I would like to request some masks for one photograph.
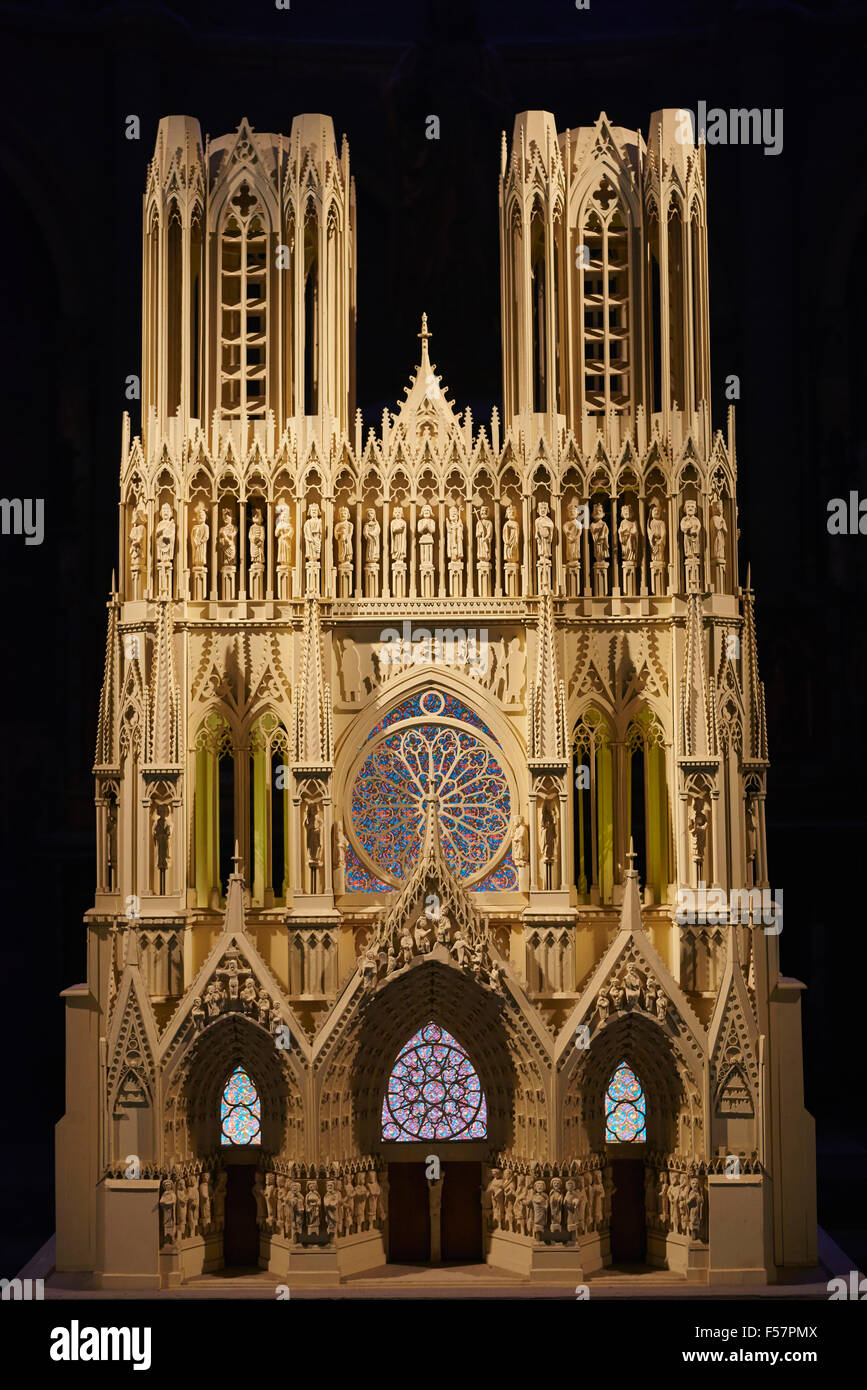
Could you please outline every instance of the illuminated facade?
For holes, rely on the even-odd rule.
[[[523,112],[501,154],[500,205],[504,409],[482,425],[454,407],[431,360],[427,317],[405,399],[365,436],[355,404],[355,202],[347,152],[322,114],[296,117],[288,137],[238,130],[205,146],[191,117],[162,119],[144,197],[142,436],[122,431],[118,579],[111,596],[96,755],[97,885],[87,925],[88,983],[67,990],[68,1108],[58,1132],[58,1271],[91,1271],[96,1287],[171,1287],[229,1265],[316,1285],[384,1264],[484,1260],[530,1279],[574,1282],[623,1259],[667,1267],[691,1281],[748,1285],[816,1261],[814,1139],[802,1095],[800,985],[779,973],[780,923],[770,910],[764,810],[768,758],[751,589],[739,576],[733,410],[724,433],[711,429],[704,149],[678,143],[676,114],[654,113],[647,138],[607,121],[559,134],[547,112]]]

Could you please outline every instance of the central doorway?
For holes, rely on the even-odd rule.
[[[430,1262],[430,1225],[428,1185],[423,1161],[411,1162],[393,1162],[389,1164],[388,1224],[389,1230],[388,1262],[406,1264],[426,1264]]]
[[[443,1185],[441,1212],[441,1255],[443,1264],[483,1263],[481,1177],[481,1162],[448,1161],[442,1165]]]
[[[644,1179],[644,1158],[612,1159],[611,1166],[614,1186],[611,1215],[611,1253],[614,1261],[624,1263],[643,1263],[646,1258],[646,1225]]]
[[[249,1164],[226,1164],[227,1180],[224,1237],[224,1265],[228,1268],[258,1268],[259,1248],[259,1236],[256,1218],[256,1206],[253,1194],[253,1182],[257,1169]]]

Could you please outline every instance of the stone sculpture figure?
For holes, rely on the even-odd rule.
[[[252,1193],[256,1207],[256,1215],[257,1225],[263,1229],[269,1230],[267,1200],[263,1186],[261,1173],[257,1170],[253,1179]],[[273,1192],[273,1174],[267,1174],[266,1183],[270,1179]]]
[[[286,1211],[288,1192],[286,1178],[282,1173],[276,1176],[277,1195],[276,1200],[276,1232],[285,1237],[288,1225]]]
[[[308,1178],[305,1201],[307,1235],[315,1238],[319,1238],[321,1223],[321,1211],[322,1201],[316,1181]]]
[[[718,592],[723,592],[725,585],[726,555],[727,549],[727,527],[722,496],[717,496],[714,501],[711,519],[711,524],[713,531],[712,545],[715,569],[716,586]]]
[[[669,1194],[667,1182],[667,1174],[665,1170],[659,1173],[657,1192],[657,1219],[660,1230],[666,1231],[668,1227],[668,1216]]]
[[[506,511],[506,520],[503,527],[502,536],[505,583],[506,597],[518,597],[518,559],[520,532],[517,517],[517,508],[512,504],[508,504]]]
[[[368,508],[362,530],[362,534],[365,546],[365,564],[364,568],[365,598],[378,597],[379,589],[379,577],[381,553],[381,528],[374,508]]]
[[[323,1200],[323,1209],[326,1233],[329,1244],[335,1239],[338,1229],[338,1221],[340,1200],[338,1195],[334,1179],[327,1179],[326,1184],[326,1189]]]
[[[421,584],[421,597],[425,598],[434,597],[434,571],[433,554],[436,525],[430,504],[425,503],[421,509],[421,513],[416,525],[419,551],[419,572]]]
[[[195,522],[191,529],[192,565],[194,584],[193,598],[200,600],[207,599],[208,542],[210,535],[210,528],[207,521],[207,513],[204,504],[200,502],[195,509]]]
[[[490,580],[491,568],[491,553],[493,530],[493,525],[486,506],[481,506],[476,520],[475,531],[477,571],[477,593],[483,597],[489,597],[491,592]]]
[[[169,850],[171,834],[171,825],[166,816],[164,806],[158,806],[157,815],[153,830],[153,837],[155,848],[156,866],[159,882],[159,893],[164,894],[166,890],[166,873],[169,863]]]
[[[425,913],[422,913],[417,920],[414,933],[416,947],[419,953],[423,955],[427,953],[430,949],[431,939],[431,931],[430,922]]]
[[[146,515],[142,507],[136,506],[134,510],[128,540],[130,570],[133,582],[133,599],[141,599],[141,575],[146,527]]]
[[[463,590],[462,584],[464,561],[464,532],[459,510],[455,504],[449,508],[446,524],[446,548],[449,576],[449,592],[451,597],[461,597]]]
[[[459,966],[463,968],[466,962],[469,945],[462,931],[459,926],[455,934],[452,945],[453,952]]]
[[[549,1197],[550,1227],[552,1235],[560,1236],[562,1228],[562,1218],[564,1202],[563,1187],[562,1181],[558,1176],[552,1179]]]
[[[292,1186],[292,1201],[293,1235],[294,1243],[301,1244],[303,1239],[306,1204],[300,1181],[293,1181]]]
[[[689,818],[689,828],[692,858],[700,870],[705,851],[707,828],[707,818],[703,797],[695,796],[692,801]],[[700,871],[697,876],[701,877]]]
[[[687,590],[691,592],[699,589],[700,585],[701,566],[700,553],[701,521],[697,514],[696,502],[690,499],[685,502],[680,527],[682,533]]]
[[[253,508],[253,519],[248,531],[249,575],[249,589],[250,599],[259,600],[263,597],[263,581],[265,557],[265,528],[263,522],[263,514],[261,508]]]
[[[322,520],[317,502],[310,502],[303,528],[303,536],[305,552],[306,594],[318,594],[320,590],[320,577],[322,534]]]
[[[651,503],[651,512],[647,530],[651,551],[651,590],[654,595],[662,595],[665,591],[664,575],[667,526],[663,516],[663,507],[657,499]]]
[[[277,1222],[277,1211],[278,1193],[274,1174],[270,1172],[265,1177],[264,1197],[268,1224],[271,1231],[275,1230]]]
[[[644,996],[644,1008],[651,1013],[655,1011],[655,1006],[657,990],[657,985],[653,976],[648,974],[645,985]]]
[[[367,1191],[364,1185],[363,1175],[359,1173],[356,1178],[356,1183],[354,1195],[355,1209],[355,1221],[356,1229],[360,1234],[364,1225],[367,1208]]]
[[[516,869],[526,868],[528,862],[527,855],[527,829],[525,821],[520,816],[513,819],[511,834],[512,858]]]
[[[515,1228],[515,1206],[517,1191],[514,1174],[510,1172],[504,1180],[504,1229],[512,1232]]]
[[[353,557],[353,549],[352,544],[354,532],[354,526],[350,518],[350,513],[348,508],[344,506],[338,509],[338,519],[334,528],[334,536],[337,549],[337,560],[338,566],[351,566]]]
[[[212,1217],[212,1203],[210,1185],[210,1172],[204,1171],[201,1175],[199,1186],[199,1200],[200,1228],[201,1234],[205,1235],[210,1232]]]
[[[586,513],[577,501],[573,500],[569,504],[567,510],[567,519],[563,526],[563,535],[565,543],[567,584],[567,591],[570,596],[578,596],[580,592],[580,575],[582,535]]]
[[[392,595],[397,598],[406,598],[407,548],[407,525],[402,506],[396,505],[389,529],[390,533],[391,583]]]
[[[619,981],[613,981],[609,987],[609,992],[612,1008],[615,1012],[623,1009],[625,998],[625,991],[622,985]]]
[[[622,572],[622,585],[623,593],[628,596],[635,596],[635,570],[638,530],[637,524],[633,517],[632,506],[628,503],[623,506],[622,516],[618,529],[618,534],[621,550]]]
[[[608,591],[609,539],[609,527],[605,520],[604,509],[601,503],[596,503],[593,507],[590,529],[594,552],[594,593],[598,596],[605,596]]]
[[[291,597],[291,571],[293,563],[292,542],[294,532],[291,517],[290,504],[284,496],[276,505],[275,537],[277,542],[277,564],[278,598],[287,599]]]
[[[625,992],[626,1005],[630,1008],[636,1006],[640,1002],[641,988],[641,978],[635,969],[634,965],[630,964],[623,978],[623,984]]]
[[[593,1200],[593,1215],[594,1225],[597,1230],[602,1230],[604,1223],[605,1192],[601,1172],[597,1169],[594,1177],[592,1190]]]
[[[176,1197],[174,1184],[170,1178],[165,1178],[159,1200],[159,1205],[162,1227],[162,1243],[169,1246],[175,1242],[176,1223]]]
[[[686,1200],[686,1209],[689,1235],[692,1240],[696,1241],[701,1238],[701,1234],[704,1205],[704,1200],[699,1181],[697,1177],[690,1178],[689,1188]]]
[[[371,1169],[367,1174],[367,1187],[368,1191],[367,1200],[368,1227],[371,1231],[376,1228],[380,1219],[382,1206],[381,1189],[375,1170]]]
[[[193,1236],[197,1233],[199,1220],[199,1184],[197,1178],[193,1173],[187,1185],[188,1208],[187,1215],[187,1230],[189,1235]]]
[[[224,508],[222,512],[222,524],[219,529],[217,538],[220,561],[221,587],[221,597],[225,600],[235,598],[237,547],[237,529],[230,509]]]
[[[168,503],[164,503],[161,508],[160,519],[156,529],[156,541],[159,594],[159,598],[172,598],[172,578],[176,533],[176,526],[172,509]]]
[[[543,1180],[534,1181],[531,1199],[532,1221],[532,1233],[534,1241],[541,1242],[544,1238],[548,1217],[549,1201]]]
[[[177,1179],[176,1190],[176,1230],[179,1238],[183,1238],[186,1232],[188,1200],[185,1178],[181,1176]]]
[[[501,1170],[494,1168],[491,1172],[491,1177],[486,1192],[490,1207],[492,1227],[500,1230],[503,1226],[505,1206],[504,1187]]]
[[[611,1005],[608,993],[605,989],[602,989],[597,996],[596,1005],[600,1024],[604,1024],[608,1017]]]
[[[679,1229],[681,1234],[686,1235],[689,1233],[689,1213],[688,1208],[690,1187],[685,1171],[681,1176],[678,1199]]]
[[[551,576],[552,548],[555,532],[554,522],[549,514],[549,504],[544,501],[539,501],[535,523],[535,539],[537,562],[537,586],[539,594],[548,593],[551,589]]]

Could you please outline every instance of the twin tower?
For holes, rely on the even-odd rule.
[[[247,425],[273,417],[278,433],[289,418],[320,417],[328,433],[349,434],[354,419],[356,374],[356,203],[347,142],[338,150],[331,117],[309,113],[294,118],[289,136],[255,133],[245,119],[234,134],[203,142],[199,122],[188,116],[161,119],[144,200],[143,430],[162,434],[168,418]],[[663,438],[672,412],[701,413],[709,395],[708,285],[704,147],[686,142],[675,110],[653,113],[648,135],[611,125],[603,113],[594,125],[558,133],[551,113],[533,110],[517,116],[510,150],[504,134],[501,154],[500,207],[504,425],[536,415],[564,424],[578,439],[595,437],[601,418],[660,414]]]

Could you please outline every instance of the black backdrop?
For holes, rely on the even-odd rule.
[[[3,937],[2,1056],[7,1084],[3,1146],[3,1273],[9,1275],[53,1230],[51,1128],[64,1109],[63,1009],[57,992],[85,977],[82,915],[93,899],[92,761],[105,635],[105,602],[115,558],[118,465],[125,376],[140,370],[140,232],[145,171],[160,114],[191,113],[216,137],[247,116],[256,128],[286,132],[296,112],[325,110],[348,137],[358,192],[358,382],[366,428],[400,397],[416,359],[419,313],[430,313],[433,357],[457,404],[482,419],[500,398],[497,191],[500,133],[523,108],[551,109],[560,128],[591,123],[603,108],[615,124],[644,127],[659,106],[783,107],[784,152],[773,158],[752,147],[709,147],[710,284],[715,425],[724,426],[723,378],[734,372],[742,382],[737,424],[742,565],[752,562],[772,761],[768,810],[772,884],[785,892],[784,970],[805,980],[806,1097],[820,1127],[820,1219],[865,1267],[861,998],[865,740],[860,709],[867,643],[863,630],[867,538],[827,535],[827,500],[867,486],[867,435],[861,411],[867,388],[867,188],[862,174],[865,5],[812,0],[797,4],[596,0],[583,12],[568,0],[428,0],[420,5],[296,0],[284,11],[265,0],[197,0],[174,12],[157,5],[42,2],[0,8],[0,358],[3,495],[44,497],[47,535],[39,548],[0,536],[2,663],[0,729]],[[127,115],[141,117],[141,141],[124,138]],[[425,139],[426,115],[440,116],[441,140]]]

